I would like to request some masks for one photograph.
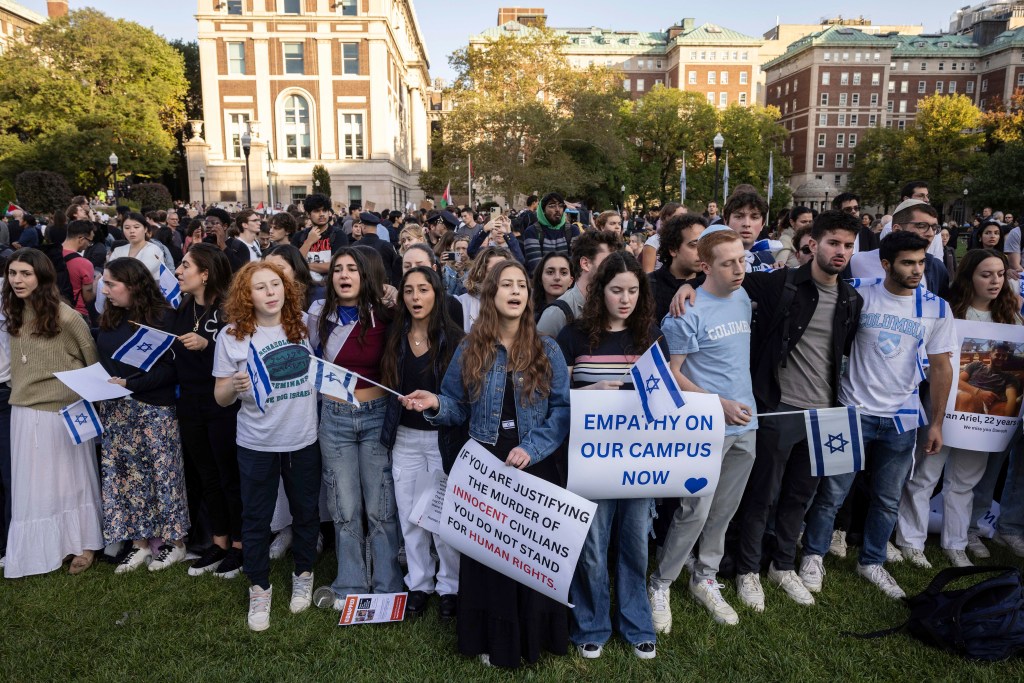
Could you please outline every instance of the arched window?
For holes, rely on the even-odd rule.
[[[308,101],[302,95],[292,94],[285,97],[283,104],[283,136],[285,159],[311,159],[310,113]]]

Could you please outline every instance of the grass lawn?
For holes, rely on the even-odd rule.
[[[673,631],[659,638],[657,659],[640,662],[622,642],[612,639],[599,660],[545,656],[538,664],[513,673],[489,669],[456,654],[454,630],[439,623],[434,602],[429,614],[415,621],[395,625],[336,627],[337,614],[312,608],[300,616],[288,613],[290,559],[274,562],[272,578],[275,591],[270,630],[258,634],[246,630],[246,579],[224,581],[209,575],[192,579],[181,565],[157,574],[141,570],[126,576],[113,575],[113,565],[104,563],[77,578],[60,571],[46,576],[0,582],[0,681],[123,681],[127,680],[194,681],[315,681],[326,680],[451,681],[465,680],[638,681],[1024,681],[1024,661],[979,665],[933,650],[903,635],[868,642],[839,635],[842,630],[865,632],[895,625],[905,618],[906,610],[854,575],[854,559],[827,558],[826,587],[816,606],[802,609],[765,581],[768,610],[761,616],[740,607],[731,583],[724,593],[741,614],[739,627],[718,626],[679,586],[672,592]],[[920,592],[938,569],[949,565],[933,546],[927,553],[937,569],[926,571],[899,564],[891,572],[909,593]],[[334,579],[334,553],[324,554],[317,566],[318,585]],[[989,563],[1021,565],[1021,561],[998,547]]]

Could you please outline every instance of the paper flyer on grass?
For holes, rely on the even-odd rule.
[[[345,599],[338,625],[342,626],[375,623],[388,623],[404,621],[407,592],[389,594],[348,594]]]

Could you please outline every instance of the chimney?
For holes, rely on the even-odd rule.
[[[68,0],[47,0],[47,7],[48,17],[51,19],[55,19],[67,16],[69,12]]]
[[[695,22],[694,18],[684,18],[682,21],[682,27],[684,31],[688,31],[693,30]]]

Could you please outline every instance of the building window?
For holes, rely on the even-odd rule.
[[[796,93],[798,89],[798,83],[800,83],[796,80],[794,80],[793,83],[793,92]]]
[[[303,185],[304,186],[290,186],[289,190],[291,198],[291,203],[300,203],[305,199],[308,194],[308,187]]]
[[[841,148],[845,147],[845,134],[839,132],[836,137],[836,147]]]
[[[951,62],[951,69],[952,71],[956,71],[957,69],[957,64],[954,60],[954,62]]]
[[[631,90],[631,80],[627,78],[623,80],[623,88],[626,92]]]
[[[849,72],[842,72],[840,79],[840,85],[844,86],[849,85]]]
[[[897,123],[897,129],[900,130],[904,130],[907,123],[903,120],[899,120]]]
[[[837,124],[837,125],[841,127],[846,125],[847,121],[847,115],[845,114],[838,114],[837,119],[838,117]]]
[[[748,85],[748,72],[742,71],[739,75],[739,83],[742,85]],[[795,83],[794,86],[795,88]]]
[[[346,75],[358,75],[360,72],[359,47],[358,43],[343,43],[342,47],[343,51],[343,57],[342,64],[343,68],[342,72]]]
[[[245,44],[242,42],[227,42],[228,75],[243,75],[246,73],[245,62]]]
[[[850,126],[854,127],[859,125],[859,115],[857,114],[851,114],[850,117]]]
[[[848,102],[848,93],[844,92],[839,94],[839,106],[846,106]]]
[[[661,60],[657,60],[656,63],[656,68],[660,70],[661,69],[663,68],[663,61]]]
[[[821,83],[824,87],[830,85],[830,72],[823,71],[821,77]]]
[[[900,94],[904,94],[908,93],[909,85],[909,81],[905,80],[900,83]]]
[[[851,168],[854,166],[855,158],[856,155],[851,153],[852,154],[848,154],[847,159],[847,166]]]
[[[827,126],[827,118],[828,120],[827,114],[819,114],[818,123],[819,126]]]
[[[894,110],[894,101],[890,99],[890,100],[887,101],[887,112],[892,113]]]
[[[340,0],[341,15],[345,16],[357,16],[358,12],[358,0]]]
[[[826,52],[823,54],[823,58],[826,63],[827,62],[831,61],[830,53]]]
[[[904,72],[908,72],[909,70],[909,63],[908,61],[904,61],[901,66],[901,70]]]
[[[342,114],[341,129],[343,158],[348,159],[360,159],[364,158],[364,147],[363,114],[359,113],[357,114]]]
[[[743,61],[747,61],[748,59],[748,52],[746,51],[742,51],[740,56],[740,60]]]
[[[949,81],[949,83],[948,92],[951,94],[955,94],[957,91],[957,85],[956,81]]]
[[[871,81],[871,85],[876,87],[880,85],[880,74],[876,72],[877,73],[872,73]]]
[[[728,84],[729,80],[727,71],[721,71],[719,74],[719,80],[720,84]]]
[[[861,84],[861,73],[859,72],[855,72],[854,71],[853,76],[852,84],[856,86]]]
[[[927,63],[925,62],[920,62],[920,71],[926,71],[927,69]]]
[[[716,84],[717,72],[713,71],[709,71],[707,74],[707,84]]]
[[[304,43],[284,43],[283,47],[285,74],[304,74]]]
[[[284,123],[285,157],[289,159],[311,159],[310,130],[310,118],[309,105],[305,98],[299,95],[290,95],[284,99]]]
[[[981,85],[981,92],[987,92],[988,88],[988,81],[987,79],[983,79]]]
[[[1024,87],[1024,73],[1021,73],[1017,75],[1017,86],[1020,87]]]
[[[938,65],[938,71],[944,71],[944,62],[939,62]]]
[[[877,106],[879,102],[879,95],[876,93],[872,93],[870,96],[870,104],[873,106]]]
[[[841,186],[842,180],[842,176],[838,174],[834,176],[834,183],[837,188]]]
[[[847,52],[843,52],[842,55],[842,61],[846,62],[849,61],[849,53]]]
[[[690,52],[690,60],[692,61],[696,61],[697,59],[697,52],[698,51],[694,50]]]
[[[227,0],[227,14],[232,15],[242,15],[242,0]]]
[[[710,51],[709,52],[709,61],[716,61],[716,57],[717,55],[716,51],[712,50]]]
[[[357,205],[361,207],[362,203],[362,191],[360,185],[350,185],[348,189],[349,198],[348,205]]]
[[[626,59],[623,63],[622,68],[624,70],[630,70],[631,66],[631,61],[630,59]]]
[[[287,14],[301,14],[301,0],[282,0],[282,13]]]
[[[943,92],[944,86],[944,82],[940,81],[939,80],[936,84],[936,88],[935,92],[938,94],[942,94]]]
[[[853,133],[850,133],[848,139],[849,147],[851,148],[856,147],[857,141],[857,134]],[[852,159],[852,155],[850,155],[851,161]]]
[[[656,86],[663,85],[663,79],[659,78],[656,78],[654,82],[655,87]]]
[[[654,68],[654,64],[653,60],[648,59],[647,62],[647,69],[649,70],[653,70]]]
[[[790,87],[788,82],[787,82],[784,87],[784,94],[788,96],[790,92]]]
[[[739,104],[744,105],[748,104],[747,103],[747,93],[743,92],[741,92],[740,94],[739,92],[738,100]]]
[[[824,162],[825,156],[822,152],[816,155],[816,168],[820,168],[824,166]]]
[[[844,164],[844,154],[838,152],[835,156],[835,164],[836,168],[842,168]]]
[[[702,61],[706,61],[706,51],[701,51],[700,54],[700,60]]]
[[[899,112],[902,113],[906,113],[907,111],[907,101],[903,100],[901,100],[899,106]]]
[[[870,127],[874,127],[877,126],[877,115],[875,114],[870,114],[868,118],[868,123]]]
[[[829,97],[828,93],[821,93],[820,96],[820,105],[823,106],[827,106]]]
[[[854,107],[855,106],[859,105],[860,101],[860,94],[858,93],[852,93],[851,98],[851,103]]]
[[[719,107],[727,107],[727,93],[722,91],[719,95]]]
[[[783,103],[783,113],[784,115],[788,114],[789,110],[789,104],[790,103],[787,102]]]
[[[917,90],[919,94],[922,94],[926,92],[926,82],[924,81],[919,81],[918,84],[918,88]]]
[[[890,80],[888,83],[888,92],[891,93],[895,93],[896,86],[896,82]]]
[[[858,52],[854,54],[854,61],[857,62],[861,62],[862,57],[862,53]]]
[[[230,143],[229,157],[235,159],[241,159],[244,155],[241,144],[241,137],[249,128],[250,115],[247,113],[228,113],[227,118]]]
[[[637,92],[643,92],[645,89],[645,79],[639,78],[636,82],[636,88]]]
[[[880,54],[879,52],[875,52],[874,54],[873,52],[873,61],[877,62],[880,61]]]
[[[713,106],[715,103],[715,93],[713,92],[708,92],[707,95],[707,99],[709,104]]]
[[[974,81],[968,81],[966,84],[966,93],[969,94],[973,94],[975,89],[975,85]]]
[[[817,140],[817,147],[826,147],[826,133],[819,133]]]
[[[697,72],[691,69],[688,74],[688,83],[692,85],[697,84]]]

